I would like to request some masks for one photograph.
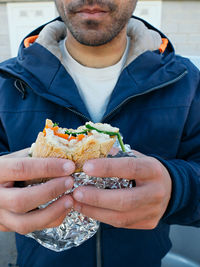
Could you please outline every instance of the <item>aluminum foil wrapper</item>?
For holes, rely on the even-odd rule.
[[[53,251],[60,252],[80,245],[87,240],[93,236],[97,231],[99,227],[99,222],[91,218],[85,216],[77,211],[71,210],[60,226],[54,228],[50,228],[38,231],[33,232],[26,235],[27,237],[31,237],[37,241],[43,246]],[[105,189],[111,189],[130,188],[133,186],[133,182],[125,179],[115,178],[117,177],[109,178],[104,178],[88,176],[83,172],[78,173],[74,173],[72,176],[74,177],[74,185],[73,189],[66,192],[66,194],[72,193],[77,186],[92,185],[98,188]],[[108,157],[135,157],[130,148],[131,147],[125,144],[126,152],[119,151],[115,156],[108,155]],[[57,199],[55,199],[38,208],[44,208]],[[115,147],[119,147],[119,143],[115,143]]]

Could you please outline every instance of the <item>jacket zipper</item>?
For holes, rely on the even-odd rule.
[[[158,86],[152,88],[142,93],[137,94],[133,96],[131,96],[127,98],[121,103],[116,107],[108,114],[104,117],[102,118],[101,122],[105,121],[106,117],[107,118],[123,105],[129,101],[130,100],[136,97],[144,95],[153,91],[157,90],[174,83],[178,81],[184,77],[188,72],[187,70],[174,79],[168,82],[162,84]],[[8,74],[11,78],[14,78],[23,83],[29,88],[32,90],[33,90],[25,81],[14,75],[9,73],[10,72],[4,71],[3,72]],[[67,109],[80,116],[88,121],[90,120],[90,119],[81,113],[72,109],[68,107],[64,107]]]
[[[108,114],[104,117],[102,118],[101,122],[105,121],[106,117],[107,118],[123,105],[129,101],[130,100],[134,98],[139,96],[144,95],[153,91],[157,90],[174,83],[178,81],[184,77],[188,72],[187,70],[185,71],[180,75],[174,79],[168,82],[162,84],[158,86],[152,88],[142,93],[137,94],[133,96],[131,96],[127,98],[121,103],[116,107]]]
[[[153,91],[157,90],[174,83],[178,81],[184,77],[188,72],[187,70],[180,74],[179,76],[172,80],[155,87],[152,88],[142,93],[137,94],[133,96],[131,96],[127,98],[121,103],[116,107],[108,114],[104,117],[103,117],[101,121],[103,124],[103,121],[116,111],[119,108],[130,100],[136,97],[144,95]],[[91,120],[85,116],[81,113],[70,108],[66,107],[65,108],[82,117],[88,121],[88,120]]]
[[[99,228],[96,234],[96,267],[102,267],[102,261],[101,246],[101,225],[100,223]]]
[[[133,96],[131,96],[127,98],[121,103],[116,107],[108,114],[104,117],[102,118],[101,122],[105,121],[105,119],[115,112],[115,111],[130,100],[136,97],[147,94],[148,93],[157,90],[174,83],[178,81],[184,77],[188,72],[187,70],[180,75],[174,79],[168,82],[162,84],[158,86],[152,88],[142,93],[137,94]],[[91,120],[85,116],[81,113],[70,108],[66,107],[65,108],[80,116],[88,121],[88,120]]]
[[[81,113],[75,110],[68,107],[65,107],[65,108],[74,113],[80,116],[85,119],[87,120],[85,121],[89,121],[92,119],[90,119]]]

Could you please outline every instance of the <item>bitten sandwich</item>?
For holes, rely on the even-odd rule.
[[[87,122],[84,126],[81,126],[76,129],[72,129],[62,128],[57,125],[47,118],[45,127],[43,131],[39,133],[35,143],[31,147],[30,153],[32,157],[39,157],[43,158],[50,157],[63,158],[71,160],[75,163],[76,167],[75,172],[81,172],[84,162],[90,159],[93,159],[106,157],[116,140],[117,137],[119,141],[122,145],[122,141],[119,133],[119,129],[108,124]]]

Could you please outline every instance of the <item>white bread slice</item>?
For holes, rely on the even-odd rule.
[[[106,157],[116,140],[116,136],[111,136],[107,134],[100,133],[94,130],[93,130],[80,141],[74,140],[69,141],[54,134],[53,127],[53,121],[46,119],[46,127],[45,132],[47,133],[41,132],[39,133],[37,138],[35,144],[32,145],[31,151],[32,157],[36,157],[47,158],[47,157],[62,158],[68,159],[74,161],[76,168],[75,172],[79,172],[82,171],[83,164],[89,159],[93,159]],[[86,122],[97,129],[102,130],[119,133],[119,129],[111,126],[108,124]],[[71,131],[75,133],[88,129],[84,126],[80,126],[77,130],[63,128],[59,127],[58,132],[61,133],[65,133],[66,130]],[[29,182],[32,183],[43,182],[44,180],[40,179]]]

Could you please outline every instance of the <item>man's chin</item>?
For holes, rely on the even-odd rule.
[[[103,42],[101,41],[99,42],[95,40],[90,41],[86,40],[77,40],[80,44],[91,47],[99,47],[104,45],[108,43],[109,43],[109,41]]]
[[[101,46],[106,44],[110,42],[113,38],[112,36],[101,36],[103,37],[97,36],[96,31],[92,31],[88,36],[88,33],[79,35],[77,34],[72,34],[75,40],[81,44],[86,46],[95,47]]]

